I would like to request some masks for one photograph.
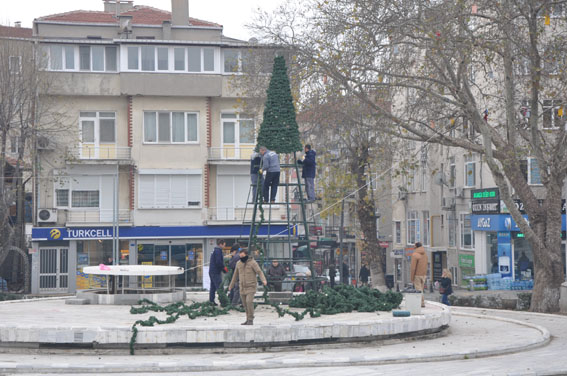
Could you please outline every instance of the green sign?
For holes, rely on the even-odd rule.
[[[475,255],[461,254],[459,256],[459,266],[463,268],[471,268],[471,269],[475,267],[474,256]]]
[[[471,191],[471,195],[472,199],[490,199],[488,198],[498,199],[499,197],[499,192],[498,188],[491,188],[487,189],[481,189],[473,190]]]

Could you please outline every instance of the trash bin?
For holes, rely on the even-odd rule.
[[[405,302],[405,310],[410,311],[411,315],[417,315],[421,314],[421,300],[422,294],[419,292],[404,292],[403,294]]]

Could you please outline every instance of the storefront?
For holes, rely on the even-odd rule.
[[[207,271],[208,260],[216,244],[216,239],[226,239],[229,245],[238,240],[246,244],[250,226],[234,225],[230,226],[200,226],[160,227],[156,226],[124,227],[119,228],[119,250],[113,251],[113,227],[33,228],[32,233],[32,294],[49,293],[72,293],[79,289],[93,288],[105,286],[106,280],[98,276],[83,274],[82,269],[86,266],[95,266],[107,263],[114,263],[114,257],[117,264],[132,265],[158,265],[181,266],[186,272],[176,277],[176,286],[181,287],[199,286],[203,287],[208,278],[202,274]],[[270,226],[271,237],[285,232],[285,226]],[[263,226],[259,231],[259,237],[267,237],[269,227]]]
[[[533,253],[529,243],[521,232],[518,226],[501,202],[497,188],[478,190],[472,190],[472,208],[471,225],[475,233],[475,260],[475,274],[487,274],[500,273],[502,277],[517,280],[532,280],[534,275],[533,264]],[[565,233],[566,225],[565,213],[562,213],[562,232]],[[565,268],[565,244],[563,241],[562,246],[563,260]],[[517,206],[521,209],[521,203],[517,202]],[[524,218],[528,221],[528,217],[524,214]]]

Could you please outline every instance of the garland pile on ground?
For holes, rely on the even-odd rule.
[[[304,294],[293,297],[288,306],[294,308],[306,308],[303,312],[295,312],[288,309],[283,309],[275,304],[271,304],[276,310],[281,317],[288,313],[298,321],[304,318],[307,313],[312,317],[318,317],[322,314],[329,315],[354,311],[363,312],[390,311],[399,306],[403,298],[402,294],[390,291],[382,293],[378,290],[367,287],[356,288],[349,285],[339,285],[333,288],[324,287],[322,292],[308,291]]]

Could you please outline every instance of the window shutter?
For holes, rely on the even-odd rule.
[[[171,175],[171,206],[175,208],[183,208],[187,207],[187,179],[186,175]]]
[[[194,202],[201,202],[202,198],[201,175],[188,175],[187,178],[187,201]]]
[[[170,175],[155,175],[156,182],[155,197],[155,208],[166,208],[170,206]]]
[[[141,208],[154,208],[154,189],[155,184],[154,175],[139,175],[139,191],[138,206]]]

